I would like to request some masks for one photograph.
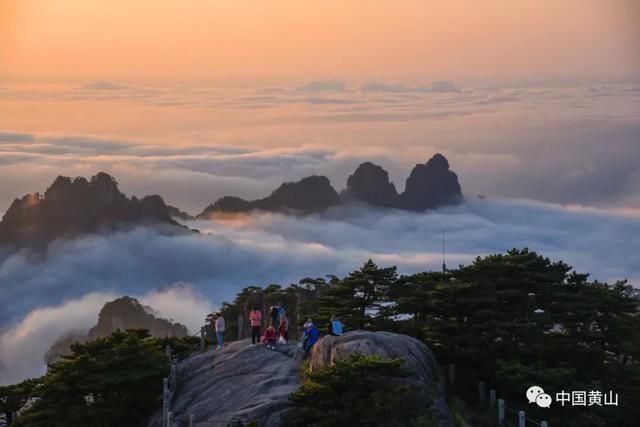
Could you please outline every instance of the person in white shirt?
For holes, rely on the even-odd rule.
[[[222,348],[224,336],[225,328],[225,321],[221,313],[217,313],[217,318],[215,322],[215,328],[218,345],[217,348],[219,350]]]

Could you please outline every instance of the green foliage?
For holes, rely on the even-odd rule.
[[[26,404],[34,393],[34,390],[39,383],[39,379],[28,379],[18,384],[6,386],[0,386],[0,413],[10,414],[16,412]]]
[[[298,326],[301,326],[307,319],[316,317],[320,308],[320,298],[327,293],[329,289],[340,280],[334,276],[329,276],[329,283],[322,278],[302,278],[299,283],[291,286],[296,291],[297,299],[297,306],[298,310],[297,321]]]
[[[301,388],[289,397],[293,409],[283,417],[283,427],[292,427],[375,426],[386,427],[407,425],[423,413],[421,408],[422,396],[418,391],[409,387],[403,380],[411,374],[402,367],[403,359],[383,359],[376,356],[364,356],[360,354],[354,354],[349,359],[339,360],[331,367],[307,373],[304,383]]]
[[[150,339],[146,330],[129,330],[125,332],[116,332],[108,337],[72,346],[72,353],[61,361],[50,366],[48,373],[43,377],[13,386],[0,388],[0,401],[11,402],[16,398],[35,398],[33,405],[11,425],[13,426],[46,427],[103,426],[130,426],[139,425],[140,421],[158,406],[162,387],[162,378],[168,375],[169,361],[164,352],[164,341]]]
[[[340,317],[347,327],[355,329],[364,329],[371,328],[373,320],[377,317],[383,304],[386,300],[391,287],[397,278],[397,267],[379,268],[372,260],[368,260],[360,269],[353,272],[348,276],[331,287],[324,297],[320,299],[319,317],[320,322],[325,322],[335,315]]]
[[[168,344],[171,348],[171,356],[179,361],[184,359],[200,349],[200,336],[193,336],[181,338],[173,336],[172,337],[154,338],[153,341],[157,347],[164,350]]]
[[[256,421],[248,422],[250,423],[246,424],[241,421],[235,421],[228,425],[228,427],[259,427],[259,423]]]
[[[382,313],[386,318],[394,318],[395,316],[410,315],[411,317],[409,321],[405,322],[400,331],[407,334],[412,335],[420,339],[424,338],[425,330],[430,314],[434,312],[435,308],[437,290],[438,286],[450,279],[450,275],[437,272],[425,272],[416,274],[409,276],[402,276],[390,286],[387,299],[394,303],[383,308]],[[400,323],[396,319],[396,323]]]
[[[237,334],[238,326],[237,320],[239,315],[245,315],[253,306],[257,306],[261,308],[261,303],[256,296],[263,290],[257,286],[250,286],[242,289],[236,296],[233,302],[224,302],[219,310],[225,319],[226,326],[225,333],[225,340],[229,341],[238,338]],[[205,321],[207,326],[207,336],[211,337],[215,337],[214,327],[211,323],[211,317],[207,317]]]
[[[422,273],[400,279],[393,288],[392,299],[397,302],[388,310],[389,314],[410,316],[414,323],[415,335],[425,340],[442,364],[455,363],[460,373],[458,379],[469,383],[457,385],[459,389],[468,388],[472,394],[479,379],[498,389],[500,395],[513,405],[519,405],[538,419],[545,418],[553,425],[574,426],[607,424],[616,426],[616,420],[637,418],[640,414],[635,404],[601,410],[594,407],[584,411],[548,410],[540,414],[524,400],[524,392],[531,384],[538,384],[551,394],[565,390],[614,390],[627,399],[640,394],[640,330],[639,301],[626,295],[626,283],[622,282],[611,286],[596,282],[588,282],[588,275],[570,272],[571,268],[562,262],[555,262],[525,249],[476,259],[471,265],[451,271],[449,277],[433,273]]]

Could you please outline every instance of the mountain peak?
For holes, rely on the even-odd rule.
[[[435,170],[444,171],[448,171],[450,166],[447,159],[440,153],[436,153],[433,157],[426,162],[426,166]]]
[[[106,337],[117,330],[136,329],[140,328],[148,330],[151,337],[186,337],[188,333],[186,326],[160,317],[151,307],[142,305],[137,299],[127,296],[123,296],[105,304],[99,312],[97,324],[86,334],[76,333],[71,332],[62,336],[49,348],[44,357],[47,364],[53,363],[62,359],[65,354],[69,354],[71,345],[77,342],[84,342]]]
[[[345,193],[347,197],[370,204],[370,205],[384,207],[395,207],[398,203],[398,194],[393,183],[390,182],[388,172],[383,168],[370,162],[366,162],[359,165],[355,172],[348,177]]]
[[[203,212],[198,215],[199,218],[208,218],[217,214],[244,213],[254,210],[299,214],[310,214],[322,212],[339,203],[339,196],[326,176],[313,175],[294,182],[284,182],[266,198],[250,201],[233,196],[226,196],[219,199],[214,203],[208,206]]]
[[[457,204],[461,202],[463,197],[457,175],[449,169],[449,164],[446,158],[439,153],[435,155],[424,164],[418,164],[414,167],[406,181],[405,191],[401,196],[401,206],[405,209],[415,211],[422,211],[435,208],[439,206]]]
[[[154,195],[139,199],[135,197],[129,198],[119,191],[117,181],[107,173],[100,172],[88,180],[82,177],[72,178],[59,175],[41,197],[38,193],[27,195],[13,202],[0,222],[0,244],[29,247],[43,249],[49,242],[59,238],[76,237],[83,234],[98,232],[145,221],[157,222],[178,225],[170,216],[162,197]]]

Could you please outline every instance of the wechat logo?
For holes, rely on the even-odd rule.
[[[545,408],[549,408],[552,402],[552,399],[550,395],[545,393],[541,387],[537,386],[531,386],[526,392],[526,396],[529,403],[536,403],[540,407]]]

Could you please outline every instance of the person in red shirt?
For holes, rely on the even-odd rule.
[[[260,342],[260,329],[262,321],[262,313],[255,307],[253,307],[249,315],[250,324],[252,329],[252,346]]]
[[[271,350],[275,350],[276,340],[276,331],[274,327],[270,325],[265,331],[264,335],[262,339],[263,343]]]

